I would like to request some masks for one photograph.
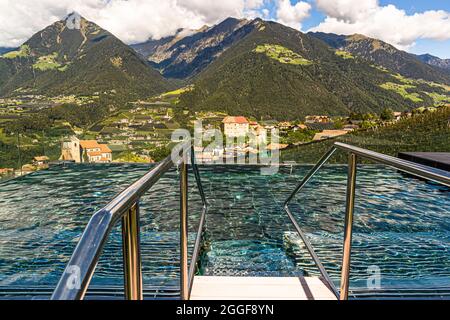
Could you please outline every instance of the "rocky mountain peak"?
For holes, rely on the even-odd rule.
[[[81,16],[78,12],[74,11],[70,13],[64,18],[63,17],[62,23],[63,21],[68,29],[81,30],[82,22],[88,22],[86,19]]]

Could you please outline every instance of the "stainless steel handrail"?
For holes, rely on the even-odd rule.
[[[202,211],[190,264],[187,264],[187,250],[188,252],[187,244],[188,232],[187,217],[188,219],[187,210],[188,212],[187,203],[188,203],[187,194],[188,177],[187,172],[188,155],[184,153],[184,160],[181,169],[181,233],[180,232],[181,237],[180,241],[182,254],[180,263],[181,287],[180,294],[182,300],[189,300],[191,295],[193,285],[195,276],[198,258],[200,253],[208,206],[203,187],[197,163],[195,157],[195,151],[192,145],[190,151],[191,159],[191,164],[202,203]]]
[[[361,148],[342,143],[335,143],[332,147],[308,173],[288,198],[285,203],[284,208],[299,235],[324,279],[324,280],[339,300],[347,300],[349,293],[349,282],[352,244],[353,223],[357,169],[357,162],[359,157],[394,168],[405,173],[443,185],[450,187],[450,172],[441,170],[418,164]],[[301,229],[291,211],[289,205],[295,197],[334,154],[338,149],[349,153],[347,192],[343,253],[341,276],[341,287],[339,292],[324,267],[320,259],[315,252],[309,241]]]
[[[295,228],[300,237],[305,245],[307,250],[318,268],[324,280],[332,291],[337,297],[339,295],[338,291],[319,258],[315,252],[310,242],[305,235],[298,224],[295,218],[290,210],[289,205],[294,198],[305,186],[312,178],[334,154],[337,148],[332,148],[329,152],[328,151],[305,177],[292,193],[286,201],[284,205],[284,208]]]
[[[175,165],[170,155],[140,179],[118,195],[105,207],[93,215],[82,235],[51,298],[53,300],[83,300],[102,252],[112,230],[122,219],[122,229],[124,264],[124,285],[126,298],[132,300],[142,300],[143,296],[139,230],[139,199],[159,181],[161,177]],[[185,210],[182,210],[181,223],[186,225],[180,227],[181,249],[180,258],[187,257],[187,162],[186,151],[192,154],[191,160],[192,165],[203,204],[203,208],[200,226],[203,232],[207,204],[200,178],[199,170],[196,164],[192,141],[186,141],[179,144],[177,148],[183,151],[183,159],[181,163],[180,181],[181,203],[185,202]],[[181,287],[181,295],[187,298],[188,290],[188,277],[183,275],[188,275],[188,265],[182,266]],[[191,263],[191,268],[198,258],[199,250],[195,248]],[[196,247],[200,247],[201,239],[196,238]]]
[[[191,150],[191,162],[197,185],[199,191],[203,206],[196,238],[190,266],[189,271],[188,279],[189,279],[187,299],[190,299],[196,271],[196,265],[200,252],[202,239],[205,226],[206,216],[208,209],[208,205],[201,180],[199,171],[198,166],[195,160],[195,151],[193,147]]]

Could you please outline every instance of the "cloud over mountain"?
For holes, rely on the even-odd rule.
[[[302,23],[312,15],[317,15],[317,11],[325,13],[326,19],[310,30],[343,34],[359,33],[382,40],[402,49],[410,49],[418,39],[450,40],[450,12],[442,10],[432,10],[410,14],[394,5],[380,5],[379,0],[227,0],[223,1],[207,0],[44,0],[0,0],[0,47],[12,47],[20,45],[36,32],[46,26],[60,19],[70,12],[75,11],[111,32],[126,43],[135,43],[142,42],[150,38],[156,39],[175,34],[179,28],[198,29],[206,24],[210,25],[218,23],[228,17],[247,18],[263,17],[264,19],[273,20],[297,29],[302,29]]]
[[[18,46],[29,38],[33,33],[54,22],[73,11],[77,11],[86,18],[95,22],[102,27],[108,30],[127,43],[132,43],[144,41],[151,37],[158,38],[174,34],[178,28],[199,28],[206,24],[214,24],[230,16],[241,17],[258,15],[259,9],[264,5],[264,0],[230,0],[222,1],[188,0],[83,0],[38,0],[1,0],[0,5],[0,47],[7,47]]]
[[[408,15],[404,10],[400,9],[393,5],[381,6],[378,0],[316,0],[317,8],[327,15],[326,19],[316,27],[312,28],[311,31],[317,31],[341,34],[351,34],[358,33],[383,40],[401,49],[407,49],[414,45],[415,41],[419,39],[450,40],[450,13],[442,10],[432,10]]]
[[[277,4],[277,9],[276,14],[278,22],[297,29],[301,29],[301,22],[305,19],[309,17],[311,8],[312,8],[310,4],[306,2],[302,1],[298,2],[294,5],[291,4],[290,0],[279,0]]]

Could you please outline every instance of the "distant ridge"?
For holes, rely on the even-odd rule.
[[[212,27],[205,26],[197,31],[191,30],[179,29],[176,35],[158,40],[150,40],[144,43],[132,45],[134,49],[150,62],[153,67],[159,70],[165,77],[179,79],[185,79],[190,78],[198,74],[206,68],[215,60],[227,49],[237,42],[241,40],[254,29],[250,20],[229,18]]]
[[[396,49],[395,47],[380,40],[371,38],[358,34],[348,36],[317,32],[308,34],[325,42],[333,48],[346,51],[354,55],[356,55],[370,62],[386,68],[394,72],[397,72],[406,77],[417,79],[421,79],[443,83],[450,84],[450,74],[439,68],[435,68],[437,63],[433,63],[430,59],[428,61],[415,55]]]
[[[417,55],[417,58],[423,62],[433,66],[436,67],[447,70],[449,73],[450,71],[450,59],[442,59],[432,55],[428,54],[424,54],[422,55]]]
[[[17,50],[18,48],[1,47],[0,47],[0,55],[3,55],[5,53]]]

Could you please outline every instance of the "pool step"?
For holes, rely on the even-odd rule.
[[[336,300],[335,296],[319,278],[288,277],[209,277],[195,276],[192,292],[191,300],[283,300]]]
[[[303,271],[295,266],[294,261],[286,254],[281,241],[269,240],[262,241],[246,240],[227,240],[225,241],[216,241],[212,242],[209,253],[207,252],[202,262],[203,264],[201,274],[207,276],[257,277],[304,276]]]

